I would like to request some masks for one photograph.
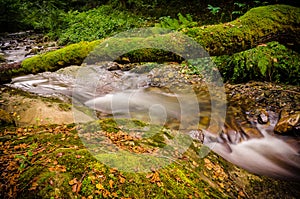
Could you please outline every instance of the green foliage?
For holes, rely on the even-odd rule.
[[[0,0],[0,25],[1,29],[0,32],[4,32],[15,31],[19,30],[24,25],[22,22],[23,17],[22,8],[23,6],[21,0]]]
[[[131,29],[137,27],[143,26],[143,19],[128,12],[124,11],[119,11],[114,9],[110,6],[102,6],[98,8],[90,10],[86,12],[71,11],[66,14],[65,19],[66,27],[59,36],[59,40],[61,44],[72,43],[76,43],[82,41],[90,41],[94,40],[108,37],[119,32]]]
[[[215,7],[209,4],[208,3],[208,7],[207,7],[211,14],[215,15],[219,12],[221,8],[219,7]]]
[[[213,59],[218,67],[222,75],[225,79],[236,83],[245,82],[251,80],[256,80],[278,82],[299,85],[300,73],[300,55],[297,53],[276,42],[271,42],[264,46],[259,46],[255,48],[249,50],[234,54],[232,56],[226,55],[218,57],[214,57]]]
[[[174,18],[172,18],[169,16],[162,17],[159,19],[160,21],[159,23],[155,24],[156,27],[165,28],[173,30],[180,30],[184,28],[189,28],[197,26],[198,24],[197,22],[193,21],[192,16],[188,14],[185,16],[180,13],[178,13],[178,19]]]
[[[244,3],[234,2],[234,5],[235,9],[238,8],[238,10],[235,10],[230,13],[233,15],[240,16],[246,12],[249,8],[249,5],[248,5]]]

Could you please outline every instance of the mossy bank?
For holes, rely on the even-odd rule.
[[[4,198],[84,198],[259,198],[263,195],[276,196],[283,198],[293,198],[300,194],[296,183],[273,180],[251,174],[225,161],[217,155],[211,152],[207,156],[200,158],[199,151],[203,147],[198,141],[193,141],[188,149],[181,155],[162,168],[154,168],[147,172],[125,172],[96,160],[85,147],[78,133],[83,127],[72,125],[48,125],[46,126],[19,128],[14,130],[1,132],[1,187],[0,195]],[[170,130],[156,126],[147,126],[151,129],[155,130],[155,134],[144,139],[131,136],[133,126],[136,134],[148,124],[139,121],[119,120],[106,119],[96,122],[94,126],[100,126],[105,137],[110,139],[120,149],[137,154],[148,154],[153,153],[168,142],[172,137]],[[129,164],[138,167],[140,159],[132,158]],[[177,157],[176,150],[171,150],[172,156]],[[100,155],[110,155],[105,152],[99,151]],[[8,140],[2,138],[10,136]],[[126,161],[118,164],[127,164]],[[92,134],[92,128],[88,128]]]

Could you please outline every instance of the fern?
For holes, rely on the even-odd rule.
[[[165,28],[173,30],[180,30],[184,28],[188,28],[192,27],[197,26],[198,23],[193,21],[192,16],[188,14],[185,16],[180,13],[178,13],[178,19],[174,18],[172,18],[169,16],[165,16],[160,18],[160,22],[154,25],[157,27]]]

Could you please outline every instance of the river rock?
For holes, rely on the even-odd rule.
[[[279,120],[274,129],[274,132],[280,134],[291,134],[300,135],[300,111],[293,112],[285,111],[287,110],[282,110],[280,114]]]
[[[258,114],[258,119],[257,120],[259,124],[267,124],[269,120],[268,113],[264,110],[263,109],[259,115]]]
[[[0,109],[0,126],[13,125],[14,123],[14,121],[10,114],[5,111],[6,110]]]

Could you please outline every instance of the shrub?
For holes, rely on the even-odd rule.
[[[66,14],[65,19],[66,24],[67,28],[63,30],[59,36],[59,40],[61,44],[72,43],[76,43],[82,41],[90,41],[108,37],[116,33],[134,28],[143,26],[143,19],[137,16],[125,11],[114,10],[111,6],[106,5],[95,9],[90,10],[86,12],[71,11]]]

